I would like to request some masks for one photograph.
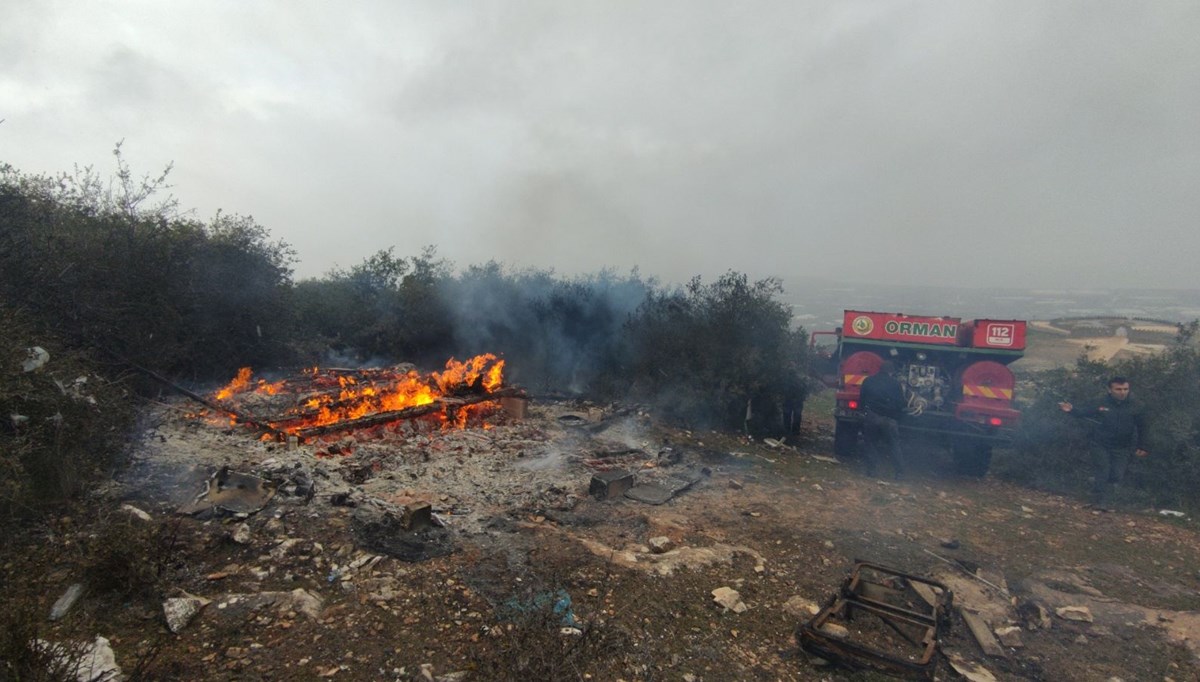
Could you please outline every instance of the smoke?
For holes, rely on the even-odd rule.
[[[559,446],[549,447],[533,456],[522,459],[515,464],[515,468],[531,471],[548,471],[563,468],[570,460],[571,455],[575,453],[564,450]]]
[[[634,272],[622,277],[609,272],[567,279],[556,278],[551,271],[535,270],[509,271],[492,261],[482,266],[473,266],[445,287],[445,305],[450,309],[456,349],[463,354],[499,353],[508,361],[506,376],[512,381],[543,390],[563,390],[579,395],[593,388],[594,382],[616,371],[620,358],[624,324],[643,302],[653,285]]]

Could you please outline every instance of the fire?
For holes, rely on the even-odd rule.
[[[504,361],[491,354],[484,354],[461,362],[452,358],[446,362],[444,371],[423,375],[414,370],[403,372],[392,369],[363,369],[352,375],[342,370],[321,370],[316,367],[305,371],[302,379],[271,382],[261,381],[253,382],[250,368],[242,368],[231,382],[215,395],[219,401],[241,394],[267,396],[296,395],[296,401],[281,413],[266,418],[262,421],[281,433],[296,433],[304,429],[351,421],[374,415],[389,413],[432,404],[441,399],[491,393],[502,387]],[[479,405],[462,405],[452,415],[442,415],[446,428],[465,428],[468,417],[485,408]]]
[[[250,383],[251,371],[251,367],[241,367],[235,378],[225,387],[220,390],[216,395],[217,400],[226,400],[230,398],[235,394],[243,392],[248,389]]]
[[[442,390],[448,392],[455,386],[461,385],[474,387],[478,384],[487,391],[495,390],[501,385],[504,362],[492,354],[483,354],[461,363],[452,358],[446,362],[446,370],[440,373],[434,372],[432,376]]]

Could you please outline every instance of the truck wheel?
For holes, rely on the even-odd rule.
[[[961,475],[975,477],[982,477],[986,475],[989,469],[992,455],[992,446],[985,444],[967,441],[955,443],[953,447],[953,458],[956,471]]]
[[[858,455],[858,437],[861,427],[859,424],[843,420],[837,420],[835,424],[834,445],[833,449],[836,456],[843,457],[853,457]]]

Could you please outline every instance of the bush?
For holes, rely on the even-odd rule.
[[[308,346],[327,344],[331,350],[358,360],[439,362],[446,357],[496,353],[508,361],[507,379],[538,391],[563,391],[613,399],[635,398],[652,402],[669,418],[687,425],[743,429],[756,434],[784,435],[795,431],[805,391],[806,337],[802,330],[791,330],[791,310],[776,299],[783,290],[776,279],[751,283],[745,275],[730,272],[709,286],[697,279],[681,290],[664,290],[634,272],[622,277],[609,272],[567,279],[542,270],[509,271],[496,262],[470,267],[455,277],[430,248],[414,259],[396,257],[391,249],[379,252],[353,268],[297,285],[300,327],[319,337]]]
[[[805,394],[806,334],[790,328],[791,311],[774,297],[783,292],[779,280],[769,279],[751,283],[744,274],[730,272],[706,286],[697,277],[681,291],[652,293],[629,322],[628,377],[638,394],[645,396],[667,415],[690,426],[741,429],[758,434],[787,434],[788,415],[802,404]]]
[[[173,199],[143,209],[146,201],[165,186],[166,174],[134,183],[117,147],[118,176],[106,185],[90,168],[55,177],[21,175],[8,165],[0,168],[0,295],[12,305],[20,306],[75,347],[103,350],[167,374],[208,379],[222,377],[239,366],[276,359],[293,331],[289,301],[292,252],[285,243],[269,243],[267,232],[250,218],[218,214],[207,225],[178,214]]]
[[[45,612],[34,597],[23,595],[18,598],[6,597],[6,607],[0,611],[0,682],[73,682],[78,679],[76,673],[84,659],[84,646],[78,643],[50,645],[46,642],[48,628],[45,623]]]
[[[7,514],[40,508],[80,493],[91,477],[120,463],[134,415],[128,391],[121,385],[96,372],[97,363],[89,356],[74,350],[54,334],[38,327],[26,314],[0,304],[0,327],[6,331],[0,338],[0,442],[0,511]],[[40,347],[50,354],[45,366],[27,372],[23,367],[32,347]]]
[[[1063,415],[1056,404],[1063,400],[1081,405],[1103,395],[1110,376],[1124,376],[1130,380],[1134,396],[1148,413],[1151,456],[1136,461],[1130,468],[1125,481],[1127,502],[1200,511],[1200,352],[1196,344],[1197,321],[1181,327],[1177,341],[1162,353],[1107,363],[1080,359],[1073,368],[1043,372],[1036,377],[1037,391],[1030,405],[1024,411],[1022,426],[1011,459],[997,467],[997,473],[1024,483],[1062,492],[1082,493],[1091,471],[1087,442],[1087,425]]]
[[[134,363],[177,378],[224,379],[237,367],[286,359],[293,326],[290,281],[292,253],[285,243],[269,243],[267,231],[248,218],[219,213],[206,225],[179,213],[173,197],[150,203],[165,187],[167,173],[135,180],[116,146],[117,175],[106,183],[90,167],[54,177],[21,174],[10,166],[0,164],[0,302],[0,364],[0,510],[32,509],[71,497],[84,490],[87,479],[118,464],[133,420]],[[26,372],[20,368],[28,349],[38,345],[50,353],[50,362],[42,369]]]
[[[449,276],[449,263],[437,257],[434,247],[427,247],[420,255],[408,258],[394,256],[394,247],[380,251],[348,270],[334,270],[324,278],[303,281],[296,286],[295,297],[301,342],[309,348],[324,347],[355,362],[444,362],[451,349],[452,328],[451,315],[440,294]]]

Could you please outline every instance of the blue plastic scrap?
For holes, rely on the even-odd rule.
[[[562,616],[561,624],[565,627],[582,627],[572,610],[572,601],[570,596],[563,588],[553,592],[544,592],[534,595],[531,599],[523,600],[514,597],[503,603],[502,608],[513,615],[533,612],[546,609],[549,605],[553,614]]]

